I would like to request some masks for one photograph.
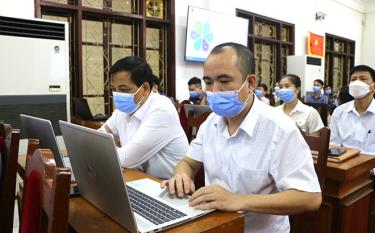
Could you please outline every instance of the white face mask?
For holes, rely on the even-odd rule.
[[[370,91],[370,86],[362,81],[357,80],[352,82],[349,85],[349,91],[350,95],[354,97],[356,99],[361,98],[367,95]]]

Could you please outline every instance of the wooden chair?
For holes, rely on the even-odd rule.
[[[28,155],[26,167],[22,205],[22,216],[20,222],[20,233],[64,233],[68,232],[69,195],[71,174],[69,168],[58,168],[55,163],[53,153],[48,149],[36,149],[32,156]]]
[[[329,204],[324,202],[324,196],[323,201],[321,206],[319,210],[311,212],[298,214],[299,215],[290,216],[291,229],[290,233],[319,233],[330,232],[330,216],[332,216],[331,211]],[[330,128],[325,127],[320,130],[320,137],[308,136],[303,133],[302,134],[310,148],[310,150],[318,153],[318,158],[316,159],[315,170],[318,177],[320,186],[323,193],[325,182],[325,172],[327,165],[328,152],[329,148],[330,132]]]
[[[185,132],[186,132],[187,126],[187,119],[185,111],[183,106],[185,105],[183,104],[190,104],[190,101],[188,100],[184,100],[176,105],[178,106],[177,108],[179,116],[180,123]]]
[[[194,113],[195,112],[191,111],[188,114],[186,132],[189,143],[193,140],[193,129],[195,128],[197,132],[200,126],[207,118],[211,112],[206,112],[196,117],[194,117]],[[204,168],[203,164],[196,174],[194,180],[195,186],[197,190],[201,187],[205,186]]]
[[[1,232],[5,233],[9,233],[13,231],[13,221],[15,198],[15,192],[17,172],[18,153],[20,137],[20,131],[17,129],[11,129],[11,126],[0,123],[0,134],[1,146],[0,150],[1,158],[1,165],[2,165],[0,181],[0,224]]]

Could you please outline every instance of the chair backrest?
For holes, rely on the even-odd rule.
[[[50,149],[36,149],[32,155],[28,154],[24,184],[24,188],[22,208],[22,215],[20,225],[20,233],[64,233],[68,232],[69,195],[71,175],[69,168],[62,168],[56,167],[53,154]]]
[[[323,193],[325,182],[325,171],[327,166],[327,162],[329,146],[330,132],[330,128],[325,127],[320,130],[320,137],[312,136],[308,136],[301,131],[302,134],[305,139],[311,150],[318,153],[315,168],[319,181]],[[318,223],[324,222],[324,215],[320,214],[321,210],[311,212],[298,214],[290,217],[291,233],[298,233],[302,232],[311,233],[320,233],[322,225]]]
[[[320,130],[320,135],[319,137],[311,136],[306,136],[304,133],[303,135],[306,141],[310,148],[310,150],[315,151],[318,153],[317,161],[315,167],[316,172],[318,177],[321,188],[323,189],[325,181],[325,177],[324,172],[327,166],[327,162],[329,147],[330,133],[330,129],[327,127],[325,127]]]
[[[188,115],[187,122],[186,134],[189,142],[193,141],[193,129],[195,128],[197,132],[200,126],[207,118],[211,112],[205,112],[200,115],[196,117],[194,117],[194,111],[189,111]],[[203,164],[196,174],[194,178],[194,181],[196,189],[198,189],[201,187],[205,186],[204,168]]]
[[[10,125],[6,125],[0,122],[0,131],[1,149],[0,147],[1,161],[0,188],[0,224],[1,232],[8,233],[13,231],[13,218],[14,212],[15,194],[16,180],[17,174],[18,152],[20,137],[20,131],[17,129],[12,129]]]
[[[183,100],[183,101],[177,104],[177,108],[179,116],[180,123],[182,127],[185,131],[186,133],[187,125],[187,119],[185,111],[183,106],[185,105],[183,104],[190,104],[190,101],[188,100]]]
[[[194,117],[194,111],[189,111],[188,114],[187,121],[186,134],[189,142],[191,142],[192,141],[194,137],[193,132],[194,127],[196,130],[197,131],[202,123],[205,121],[210,114],[212,112],[205,112],[200,115],[196,117]]]

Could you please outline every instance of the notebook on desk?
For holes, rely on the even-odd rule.
[[[46,119],[35,117],[23,114],[20,114],[20,118],[22,127],[26,132],[27,138],[34,138],[39,140],[39,144],[41,148],[46,148],[51,150],[54,156],[54,158],[57,167],[62,167],[71,168],[69,157],[65,156],[62,154],[55,135],[52,125],[51,121]],[[71,181],[75,181],[74,175],[72,171],[71,176]]]
[[[174,226],[201,216],[209,212],[196,210],[188,206],[188,198],[181,199],[170,195],[166,190],[161,189],[159,183],[149,179],[143,179],[125,183],[122,172],[115,144],[112,135],[77,125],[62,121],[60,121],[60,126],[66,146],[67,150],[71,157],[71,163],[81,195],[95,206],[132,233],[141,232],[156,232]]]
[[[87,120],[100,121],[104,121],[108,119],[108,116],[100,114],[94,115],[91,112],[90,108],[88,104],[87,99],[83,98],[73,98],[74,105],[75,107],[75,111],[76,115],[77,115],[83,119]]]

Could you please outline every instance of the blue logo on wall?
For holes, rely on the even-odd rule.
[[[205,52],[207,52],[209,48],[209,43],[213,41],[213,35],[210,31],[210,25],[208,22],[204,23],[204,26],[199,20],[195,25],[195,30],[191,31],[190,34],[191,38],[195,41],[194,44],[194,49],[198,51],[201,50],[202,50]]]

